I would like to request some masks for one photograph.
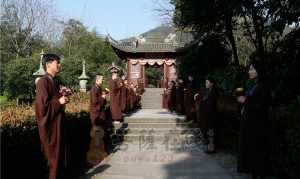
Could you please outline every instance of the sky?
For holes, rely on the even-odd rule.
[[[155,9],[159,8],[159,0],[56,0],[55,5],[58,16],[62,18],[66,21],[70,18],[73,18],[82,22],[90,29],[95,29],[99,33],[105,35],[109,33],[112,37],[118,40],[123,39],[129,37],[136,36],[158,26],[164,22],[163,18],[160,17]]]

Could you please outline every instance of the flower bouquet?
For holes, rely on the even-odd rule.
[[[71,89],[65,86],[61,86],[59,92],[62,96],[68,97],[72,95],[73,93]]]

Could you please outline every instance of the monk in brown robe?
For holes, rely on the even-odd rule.
[[[123,85],[121,87],[120,96],[121,110],[124,114],[126,111],[126,105],[127,99],[126,101],[128,94],[128,90],[125,84],[124,83],[124,82],[126,79],[124,75],[122,77],[122,83]]]
[[[219,92],[215,79],[211,77],[207,77],[205,84],[207,90],[205,95],[203,97],[199,108],[200,112],[201,119],[200,120],[200,125],[201,131],[205,140],[205,143],[207,143],[207,148],[206,153],[214,153],[216,152],[215,148],[216,140],[216,136],[218,128],[217,129],[218,123],[218,118],[217,101],[219,97]]]
[[[129,96],[130,94],[130,106],[131,110],[134,110],[135,106],[134,106],[136,102],[136,96],[134,84],[131,82],[130,87]]]
[[[113,71],[112,74],[112,78],[109,82],[110,92],[110,108],[113,121],[117,121],[122,122],[123,119],[121,109],[121,105],[120,98],[121,92],[122,82],[120,78],[118,78],[118,73],[115,71]]]
[[[200,111],[201,113],[201,105],[204,95],[204,91],[206,90],[202,89],[199,89],[195,95],[194,96],[195,105],[196,115],[196,119],[197,123],[201,129],[200,123],[201,125],[201,119],[202,119],[201,115]]]
[[[167,94],[168,98],[167,96],[168,100],[168,108],[171,112],[175,112],[176,108],[176,85],[175,87],[176,83],[174,81],[170,81],[172,82],[169,82],[169,85]]]
[[[144,90],[142,86],[141,87],[141,83],[140,85],[136,85],[134,89],[135,89],[135,99],[136,97],[135,102],[134,108],[139,108],[141,105],[141,97],[144,92]]]
[[[89,151],[87,155],[88,160],[88,164],[95,165],[102,161],[107,155],[105,148],[103,139],[104,135],[105,112],[105,103],[106,105],[105,93],[103,93],[101,86],[102,85],[103,77],[102,75],[96,75],[95,82],[90,92],[90,117],[92,125],[91,134],[91,140],[90,147]]]
[[[123,84],[126,90],[126,100],[125,98],[126,102],[124,103],[126,103],[125,107],[125,111],[128,112],[131,110],[130,107],[130,103],[131,99],[130,94],[130,86],[128,85],[128,81],[126,78],[123,82]]]
[[[194,100],[195,88],[194,81],[192,76],[188,76],[188,81],[185,88],[184,99],[185,113],[188,120],[195,120],[195,105]]]
[[[164,89],[162,95],[161,93],[162,97],[162,108],[167,109],[168,109],[168,94],[167,96],[168,92],[168,83],[165,79],[163,82]]]
[[[167,102],[167,88],[164,88],[162,95],[161,93],[162,97],[162,108],[167,109],[168,108],[167,105],[168,107]]]
[[[105,96],[103,96],[102,89],[101,85],[103,81],[103,76],[101,75],[96,75],[95,83],[92,88],[90,92],[90,116],[91,122],[93,126],[97,125],[100,126],[103,122],[105,119],[105,115],[104,111],[105,103],[106,103]]]
[[[183,81],[180,77],[177,81],[176,86],[176,112],[180,114],[183,114],[185,109],[184,108],[184,88]]]
[[[66,150],[65,131],[64,120],[65,114],[64,109],[69,100],[67,96],[62,96],[59,92],[59,86],[55,80],[53,79],[60,70],[60,56],[53,54],[45,54],[42,60],[44,69],[47,73],[39,79],[36,85],[36,102],[35,107],[36,117],[38,125],[39,133],[42,149],[48,162],[49,170],[49,179],[67,178],[66,173],[66,154],[67,154]]]

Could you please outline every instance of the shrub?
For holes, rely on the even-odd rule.
[[[18,59],[12,60],[7,63],[4,69],[4,76],[5,78],[4,83],[4,87],[7,94],[8,98],[13,99],[18,99],[31,100],[33,99],[34,89],[34,82],[35,78],[33,74],[38,68],[38,59],[26,58],[20,58]]]

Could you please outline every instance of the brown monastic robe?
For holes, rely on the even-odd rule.
[[[126,101],[128,94],[128,90],[126,86],[124,84],[121,88],[120,95],[121,110],[123,112],[127,111],[126,110],[126,102],[128,101]]]
[[[130,98],[130,107],[132,111],[135,107],[134,104],[135,106],[136,97],[135,90],[134,92],[134,88],[132,85],[129,90]]]
[[[87,159],[88,163],[95,165],[102,161],[107,155],[107,152],[105,151],[104,140],[103,142],[104,132],[103,128],[105,117],[105,109],[106,99],[102,97],[102,90],[101,86],[95,85],[91,88],[90,95],[90,116],[91,122],[93,126],[91,130],[91,137],[90,146],[89,150],[87,154]]]
[[[195,111],[195,104],[194,97],[195,91],[194,87],[193,82],[189,82],[186,86],[186,88],[184,94],[184,99],[185,113],[188,120],[194,120],[195,116],[194,117]]]
[[[195,104],[196,116],[196,120],[200,127],[201,120],[202,118],[200,114],[201,114],[201,105],[204,95],[204,89],[201,89],[197,91],[199,92],[195,93],[198,95],[194,98]]]
[[[126,89],[126,94],[127,92],[126,99],[126,110],[127,112],[131,110],[131,103],[132,99],[130,98],[132,98],[130,94],[130,86],[129,85],[125,85]]]
[[[172,112],[176,110],[176,88],[174,85],[170,90],[169,88],[168,97],[168,109]]]
[[[141,96],[144,92],[144,88],[143,90],[142,86],[136,86],[135,89],[135,103],[134,108],[138,108],[136,107],[140,106]]]
[[[162,108],[167,109],[168,109],[168,91],[165,87],[163,94],[162,95]]]
[[[176,88],[176,112],[179,113],[184,113],[184,88],[182,84],[179,84]]]
[[[113,80],[112,79],[109,81],[110,91],[110,107],[112,118],[115,121],[122,121],[121,103],[120,101],[121,89],[121,79],[117,79]]]
[[[94,85],[91,90],[90,93],[90,116],[91,122],[93,126],[96,125],[101,125],[101,122],[102,124],[104,119],[105,121],[105,114],[104,109],[106,101],[103,97],[102,99],[102,90],[101,86]]]
[[[48,73],[38,80],[36,87],[36,105],[35,103],[36,116],[42,148],[43,151],[48,161],[49,169],[49,179],[64,178],[62,175],[66,166],[66,150],[64,138],[65,135],[63,121],[65,116],[64,107],[59,103],[59,99],[61,96],[59,93],[59,86]]]
[[[206,91],[206,95],[204,95],[200,104],[199,111],[200,118],[201,118],[199,122],[200,126],[200,128],[205,138],[207,138],[209,129],[213,129],[215,133],[216,132],[217,118],[217,101],[219,96],[218,91],[215,87],[208,91]]]

